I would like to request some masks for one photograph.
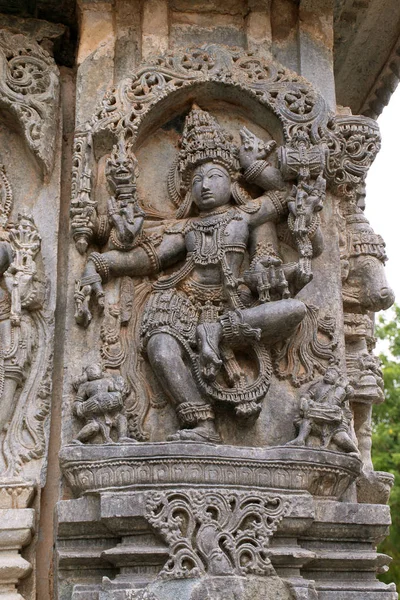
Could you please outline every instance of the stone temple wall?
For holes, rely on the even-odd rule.
[[[379,361],[374,355],[374,313],[390,307],[395,299],[384,274],[385,245],[364,216],[366,174],[381,145],[377,122],[336,105],[333,60],[334,5],[330,0],[113,0],[79,0],[77,8],[79,36],[75,66],[57,66],[55,57],[68,47],[63,28],[38,19],[4,18],[0,43],[0,598],[13,600],[396,600],[395,587],[377,581],[391,559],[375,550],[391,525],[388,504],[392,475],[374,471],[371,459],[371,411],[384,397]]]

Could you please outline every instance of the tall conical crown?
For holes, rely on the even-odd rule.
[[[348,239],[349,256],[358,256],[362,255],[375,256],[384,263],[387,259],[385,248],[385,243],[382,237],[374,231],[364,213],[359,208],[353,208],[354,212],[346,216]]]
[[[186,118],[181,144],[181,148],[179,156],[179,170],[181,177],[182,186],[187,189],[190,183],[190,179],[193,169],[200,164],[210,161],[220,164],[226,168],[232,175],[239,170],[238,149],[232,142],[232,136],[223,130],[215,118],[209,113],[201,109],[195,104],[193,108]]]

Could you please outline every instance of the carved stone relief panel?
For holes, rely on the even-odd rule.
[[[354,408],[380,388],[379,369],[371,355],[371,339],[364,336],[365,347],[350,345],[349,327],[362,327],[365,313],[391,301],[390,291],[382,294],[383,278],[376,296],[363,288],[355,297],[351,285],[361,268],[373,286],[382,273],[383,243],[370,229],[355,199],[379,145],[379,134],[372,120],[360,117],[343,118],[331,114],[322,96],[304,79],[275,63],[236,49],[209,45],[153,58],[109,90],[90,120],[77,126],[72,180],[70,269],[68,275],[67,341],[65,363],[62,469],[72,495],[71,506],[84,505],[89,496],[105,510],[102,522],[124,540],[99,552],[98,559],[112,565],[115,579],[73,580],[64,598],[82,599],[87,591],[100,599],[162,597],[155,587],[159,582],[218,577],[274,578],[274,533],[293,524],[288,516],[302,497],[317,501],[355,500],[355,484],[368,454],[365,416]],[[308,559],[318,561],[311,545],[320,538],[318,531],[310,534],[313,542],[301,541],[297,562],[281,572],[299,573]],[[316,599],[316,589],[310,578],[304,586],[289,578],[294,595]],[[144,532],[127,536],[123,519],[138,519],[139,511]],[[128,494],[140,491],[143,495],[137,505]],[[318,518],[310,508],[306,528]],[[142,560],[144,555],[154,557],[153,568]],[[363,377],[357,383],[355,369],[363,369]],[[373,266],[364,264],[366,254],[375,261]],[[144,544],[140,566],[138,544]],[[210,597],[203,589],[198,600]]]
[[[220,438],[213,424],[218,406],[231,406],[225,425],[237,439],[235,418],[243,418],[249,427],[266,408],[263,399],[271,385],[277,385],[292,397],[292,417],[288,416],[285,434],[272,427],[271,414],[264,414],[258,443],[267,444],[268,426],[283,443],[290,439],[297,400],[289,382],[298,387],[326,369],[337,347],[335,314],[340,297],[317,306],[310,302],[314,289],[312,260],[323,252],[320,212],[326,196],[326,159],[332,139],[331,118],[322,98],[303,80],[280,67],[237,51],[210,46],[186,53],[167,56],[142,68],[132,79],[111,90],[93,121],[77,132],[71,212],[73,236],[79,253],[86,253],[89,244],[98,248],[90,257],[83,274],[75,286],[76,321],[86,328],[107,369],[116,370],[131,384],[126,406],[130,431],[136,440],[163,439],[165,423],[180,421],[186,433],[178,434],[196,438],[196,422],[202,422],[198,435],[217,442]],[[200,166],[199,181],[207,177],[208,164],[219,164],[232,182],[232,208],[222,199],[215,215],[201,216],[209,212],[191,179],[195,167]],[[180,353],[181,346],[190,364],[190,382],[181,394],[167,384],[161,368],[174,373],[178,365],[165,367],[166,361]],[[201,255],[202,238],[221,234],[227,238],[247,222],[251,236],[227,251],[216,239],[215,259]],[[156,275],[185,252],[189,255],[169,283]],[[205,273],[215,268],[224,270],[223,278],[204,286],[196,273],[199,268]],[[96,321],[100,318],[101,340],[96,339],[91,323],[93,308]],[[251,349],[250,363],[241,365],[240,346]],[[158,423],[152,434],[146,431],[145,419]],[[134,273],[150,275],[150,279],[131,281]],[[182,398],[196,395],[200,398],[192,406]],[[242,104],[251,108],[252,121],[245,117]],[[165,349],[156,330],[168,334]],[[171,395],[179,405],[176,411],[169,410]],[[213,409],[199,397],[206,395],[212,398]],[[110,279],[111,296],[101,285]],[[96,298],[100,311],[94,308],[91,297]],[[189,323],[176,322],[176,313]],[[228,264],[240,260],[242,268]],[[108,259],[118,257],[112,268]],[[119,294],[114,278],[119,275]],[[153,282],[159,291],[150,293]],[[283,313],[271,315],[279,306]],[[166,414],[159,423],[160,410]]]
[[[0,320],[0,484],[2,529],[7,530],[14,555],[3,556],[0,592],[18,598],[35,598],[35,550],[37,541],[41,491],[45,482],[53,371],[54,322],[57,282],[57,255],[60,190],[60,137],[59,74],[53,58],[32,39],[13,30],[3,29],[0,33]],[[24,546],[24,560],[18,554]],[[23,585],[18,586],[19,579],[24,579]],[[6,568],[8,560],[10,573]]]

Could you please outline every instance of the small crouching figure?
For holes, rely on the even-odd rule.
[[[111,436],[112,429],[116,430],[116,443],[135,443],[135,440],[128,437],[128,422],[124,412],[124,401],[129,393],[129,389],[122,376],[104,373],[100,364],[88,365],[84,370],[83,375],[73,384],[77,394],[73,406],[73,414],[85,423],[72,443],[83,444],[94,438],[97,434],[101,435],[103,443],[115,443]]]
[[[325,449],[332,449],[331,444],[341,451],[359,456],[359,451],[351,436],[352,413],[349,406],[348,398],[352,395],[353,391],[347,380],[341,373],[337,365],[327,368],[322,378],[310,385],[305,393],[300,398],[300,413],[294,423],[298,431],[297,437],[285,446],[315,446],[308,441],[311,435],[319,441],[318,447]]]

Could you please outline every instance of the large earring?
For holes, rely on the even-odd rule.
[[[191,190],[188,190],[185,196],[184,200],[178,209],[176,213],[176,218],[179,219],[187,217],[189,214],[192,203],[192,199]]]

